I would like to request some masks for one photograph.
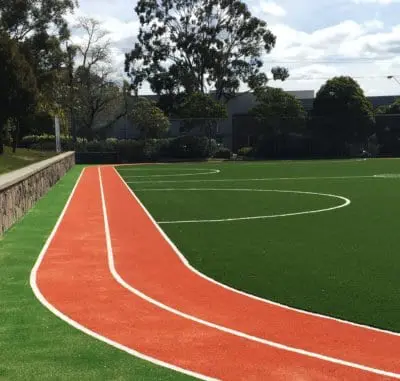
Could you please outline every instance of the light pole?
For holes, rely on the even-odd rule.
[[[391,75],[386,77],[388,78],[386,79],[394,79],[400,86],[400,81],[399,80],[396,76]]]

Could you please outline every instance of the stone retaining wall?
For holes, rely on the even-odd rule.
[[[68,152],[3,175],[0,175],[0,236],[30,210],[38,200],[46,194],[55,183],[67,173],[75,164],[75,156],[74,152]]]

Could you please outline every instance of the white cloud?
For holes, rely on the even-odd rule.
[[[330,77],[337,75],[350,75],[356,77],[365,90],[367,94],[377,93],[388,94],[400,93],[400,87],[394,82],[386,79],[386,75],[400,75],[400,25],[391,27],[378,17],[372,20],[367,18],[362,22],[357,22],[353,20],[345,20],[312,30],[277,21],[277,17],[285,16],[286,12],[283,7],[271,1],[253,0],[250,5],[254,14],[267,20],[272,31],[277,37],[277,44],[270,54],[265,56],[265,69],[268,73],[272,67],[280,64],[289,68],[291,76],[287,82],[274,82],[275,86],[283,87],[287,90],[317,90]],[[93,2],[90,12],[87,6],[77,11],[75,15],[70,17],[71,24],[79,16],[89,15],[103,22],[105,29],[109,30],[112,43],[113,64],[118,78],[125,78],[124,71],[124,53],[130,51],[133,47],[139,27],[139,23],[133,12],[133,6],[129,5],[130,0],[115,0],[115,7],[118,11],[112,12],[110,3],[100,0],[105,4],[110,4],[107,12]],[[391,3],[387,0],[357,0],[384,4]],[[148,86],[144,86],[144,91],[149,92]],[[291,8],[288,0],[284,4]],[[79,36],[75,35],[74,39],[78,42]],[[120,9],[127,9],[123,14]],[[271,19],[276,21],[271,23]]]
[[[353,3],[358,4],[373,4],[388,5],[400,2],[400,0],[353,0]]]
[[[286,10],[282,7],[276,3],[272,1],[267,1],[261,0],[259,4],[259,8],[264,14],[278,17],[282,17],[286,15]]]
[[[271,30],[277,37],[277,44],[270,54],[265,56],[265,67],[268,72],[272,66],[280,65],[288,67],[291,76],[286,83],[277,82],[273,85],[290,90],[311,89],[318,90],[327,78],[338,75],[350,75],[356,78],[363,87],[367,94],[400,94],[400,88],[396,83],[387,80],[387,74],[400,75],[400,25],[384,31],[384,23],[380,20],[369,20],[359,24],[351,20],[347,20],[331,26],[315,30],[308,33],[283,24],[276,24],[271,26]]]
[[[372,31],[373,30],[379,30],[384,28],[384,23],[380,20],[374,19],[366,21],[366,22],[363,24],[365,28]]]

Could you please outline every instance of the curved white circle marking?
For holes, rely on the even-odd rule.
[[[171,170],[176,171],[204,171],[202,172],[196,172],[192,173],[192,172],[180,174],[166,174],[144,175],[127,175],[129,176],[124,175],[125,180],[126,179],[143,178],[147,178],[170,177],[193,176],[202,175],[206,175],[217,174],[221,172],[220,170],[216,169],[211,169],[207,170],[207,172],[203,169],[197,169],[193,168],[187,169],[177,169],[171,168]],[[150,170],[159,170],[157,169],[147,169]],[[162,169],[166,169],[168,168],[164,168]]]
[[[135,190],[135,192],[146,191],[233,191],[256,192],[267,192],[286,193],[299,194],[312,195],[337,199],[343,201],[342,203],[333,207],[320,209],[310,210],[298,212],[279,214],[256,216],[243,217],[219,219],[187,220],[165,221],[158,221],[157,224],[177,224],[200,223],[223,222],[254,220],[276,218],[319,213],[326,212],[346,207],[351,204],[351,200],[345,197],[333,194],[328,194],[322,193],[301,191],[285,190],[248,189],[232,188],[227,189],[217,188],[189,188],[185,189],[173,188],[168,188],[166,189],[147,189]]]

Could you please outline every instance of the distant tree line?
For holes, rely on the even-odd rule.
[[[247,128],[257,130],[250,148],[244,151],[261,156],[283,155],[283,146],[288,152],[292,143],[301,151],[330,156],[341,156],[355,150],[376,151],[395,151],[399,140],[397,127],[392,123],[381,128],[377,120],[384,115],[399,114],[400,101],[374,110],[358,83],[350,77],[335,77],[325,83],[317,93],[312,112],[308,114],[297,99],[280,89],[270,86],[270,80],[283,81],[289,77],[288,69],[274,66],[269,77],[263,68],[265,58],[276,45],[276,36],[270,31],[266,22],[252,15],[246,3],[240,0],[138,0],[135,11],[141,26],[131,53],[125,55],[125,70],[128,81],[118,84],[115,79],[109,35],[100,22],[90,18],[80,18],[74,26],[67,25],[66,15],[77,7],[75,0],[21,0],[16,3],[0,0],[0,73],[3,83],[0,99],[0,155],[6,142],[16,149],[21,138],[28,135],[52,134],[54,116],[60,117],[63,134],[71,137],[73,144],[81,137],[88,141],[100,140],[105,135],[105,131],[121,118],[131,121],[140,133],[140,139],[146,141],[166,136],[171,119],[182,119],[182,133],[195,129],[211,142],[215,137],[219,119],[227,118],[227,102],[236,96],[243,86],[256,95],[257,103],[251,112],[252,122]],[[138,96],[146,83],[155,95],[154,99]],[[71,37],[71,27],[80,31],[81,43],[73,44]]]
[[[372,105],[357,82],[353,78],[341,76],[330,79],[320,88],[315,97],[312,110],[307,114],[299,100],[280,89],[269,88],[256,92],[258,104],[250,111],[258,127],[256,130],[257,136],[250,149],[245,150],[247,154],[262,157],[314,156],[331,157],[338,157],[359,155],[374,156],[379,154],[400,156],[400,98],[391,105],[383,106],[374,109]]]

